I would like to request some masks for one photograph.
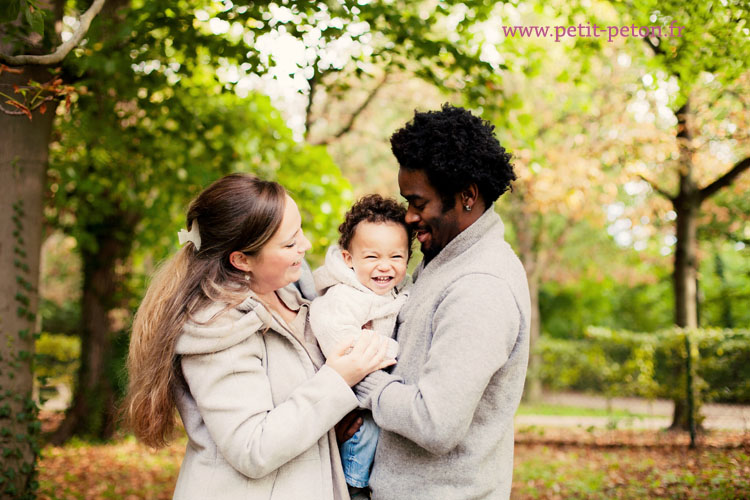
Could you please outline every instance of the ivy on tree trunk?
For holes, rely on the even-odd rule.
[[[36,482],[36,459],[39,449],[39,425],[36,419],[37,411],[32,395],[33,383],[32,369],[34,354],[34,341],[37,334],[37,318],[44,178],[47,162],[47,147],[54,113],[47,111],[44,115],[38,110],[32,114],[32,119],[0,112],[0,149],[3,153],[0,162],[0,277],[0,338],[0,498],[35,498]],[[14,86],[23,86],[31,79],[40,80],[47,77],[45,70],[37,68],[25,68],[19,73],[3,72],[0,76],[0,89],[5,93],[14,94]]]

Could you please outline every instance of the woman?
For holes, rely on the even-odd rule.
[[[332,427],[358,404],[351,387],[369,373],[388,364],[384,359],[387,346],[375,335],[364,335],[353,345],[344,342],[334,355],[324,360],[306,321],[308,304],[291,284],[299,278],[304,254],[311,247],[301,228],[301,218],[296,205],[279,184],[235,173],[214,182],[191,203],[187,216],[189,232],[182,230],[179,238],[187,243],[156,275],[134,319],[128,364],[130,378],[126,410],[130,425],[140,440],[156,448],[166,444],[174,427],[174,408],[178,409],[189,439],[173,498],[178,499],[348,499]]]

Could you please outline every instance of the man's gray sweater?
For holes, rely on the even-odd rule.
[[[370,375],[354,388],[362,405],[372,409],[374,420],[382,429],[370,482],[374,500],[435,500],[506,499],[510,496],[513,462],[513,418],[520,401],[528,362],[530,303],[526,274],[518,258],[504,239],[504,226],[493,206],[454,239],[425,266],[418,266],[410,298],[398,316],[397,338],[402,350],[392,375],[380,370]]]

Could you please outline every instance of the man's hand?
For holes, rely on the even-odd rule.
[[[355,409],[342,418],[342,420],[334,427],[337,440],[339,444],[343,443],[349,439],[358,431],[363,422],[362,415],[365,410]]]

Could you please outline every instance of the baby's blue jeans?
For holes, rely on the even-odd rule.
[[[340,450],[344,472],[347,484],[360,488],[364,488],[368,486],[369,482],[370,472],[375,453],[379,435],[379,429],[375,423],[370,412],[367,412],[363,419],[363,423],[357,432],[348,440],[343,443]]]

